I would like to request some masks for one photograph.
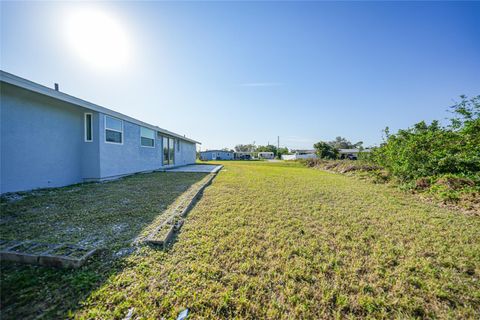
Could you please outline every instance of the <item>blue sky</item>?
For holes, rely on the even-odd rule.
[[[230,147],[242,143],[276,143],[276,137],[280,135],[280,145],[292,148],[309,148],[318,140],[331,140],[340,135],[354,141],[363,140],[367,146],[380,143],[384,126],[388,126],[394,131],[422,120],[444,119],[448,114],[445,110],[461,94],[480,95],[480,3],[446,2],[368,2],[196,2],[131,2],[67,3],[1,2],[1,69],[48,86],[58,82],[62,91],[162,127],[202,141],[202,149]],[[121,64],[105,69],[82,58],[82,43],[66,31],[72,13],[88,8],[91,12],[101,12],[119,26],[127,49]],[[114,62],[125,52],[118,50],[110,59]]]

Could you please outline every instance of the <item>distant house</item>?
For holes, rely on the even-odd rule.
[[[114,178],[134,173],[162,169],[194,163],[196,159],[196,141],[183,136],[86,101],[46,87],[0,70],[1,89],[0,94],[1,154],[0,193],[28,190],[47,187],[58,187],[88,181],[96,181]]]
[[[208,150],[206,151],[200,152],[200,160],[206,161],[215,160],[233,160],[234,158],[234,152],[222,150]]]
[[[272,152],[258,152],[257,155],[259,159],[274,159],[274,153]]]
[[[291,160],[306,159],[317,158],[316,151],[314,150],[292,150],[292,154],[290,154],[282,155],[282,160]]]
[[[237,160],[251,160],[255,158],[254,155],[256,154],[253,152],[235,152],[234,155],[234,159]]]

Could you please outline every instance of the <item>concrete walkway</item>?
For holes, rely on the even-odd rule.
[[[191,164],[193,165],[189,165],[171,169],[166,170],[172,172],[193,172],[210,173],[214,173],[219,171],[223,166],[221,165],[215,165],[195,164]]]

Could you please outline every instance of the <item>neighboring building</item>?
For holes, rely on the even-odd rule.
[[[316,150],[314,149],[309,149],[305,150],[303,149],[299,149],[297,150],[292,150],[292,153],[299,155],[307,155],[316,154]]]
[[[1,89],[0,94],[1,153],[0,193],[28,190],[47,187],[58,187],[88,181],[96,181],[114,178],[134,173],[150,171],[194,163],[196,159],[196,141],[158,127],[140,121],[114,111],[46,87],[0,70]]]
[[[209,150],[201,152],[200,153],[200,160],[206,161],[213,160],[233,160],[234,158],[234,152],[230,151],[220,150]]]
[[[282,155],[282,160],[293,160],[304,159],[317,158],[315,150],[292,150],[293,154]],[[367,153],[371,152],[371,149],[338,149],[338,159],[347,159],[356,160],[359,153]]]
[[[360,149],[354,148],[356,149],[340,149],[338,150],[339,156],[338,154],[339,159],[349,159],[354,160],[358,159],[359,152],[360,153],[367,153],[371,152],[371,149]]]
[[[292,154],[282,155],[282,160],[291,160],[306,159],[317,158],[317,156],[315,150],[292,150]]]
[[[274,159],[274,153],[272,152],[258,152],[257,156],[258,156],[259,159]]]
[[[237,160],[250,160],[254,159],[254,152],[235,152],[234,155],[234,159]]]

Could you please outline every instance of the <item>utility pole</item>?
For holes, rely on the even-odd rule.
[[[277,151],[279,148],[279,136],[277,136]]]

